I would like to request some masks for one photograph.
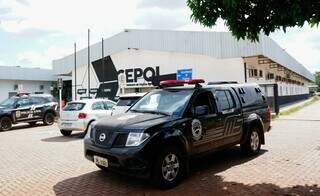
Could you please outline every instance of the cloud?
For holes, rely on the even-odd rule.
[[[138,4],[138,8],[154,8],[154,7],[166,9],[181,9],[186,7],[186,0],[143,0]]]
[[[145,28],[160,29],[176,29],[189,23],[188,17],[188,13],[184,10],[171,10],[154,7],[155,8],[144,9],[140,10],[138,15],[135,21],[136,24],[141,26]]]
[[[288,29],[286,33],[279,31],[271,35],[271,39],[272,38],[283,48],[292,56],[297,60],[304,66],[312,72],[320,71],[320,34],[319,36],[320,28],[312,28],[307,24],[301,28],[297,27]]]
[[[57,47],[51,47],[41,52],[37,51],[27,51],[17,54],[17,58],[19,63],[24,66],[31,67],[51,68],[51,63],[52,59],[55,59],[60,58],[72,52],[72,49]]]
[[[7,37],[14,37],[8,43],[14,43],[15,36],[19,36],[19,40],[30,40],[36,45],[17,48],[18,54],[12,55],[11,59],[18,60],[21,65],[50,67],[52,60],[72,53],[73,42],[77,42],[78,49],[86,47],[87,37],[87,29],[91,28],[91,43],[100,41],[102,37],[108,37],[121,31],[128,28],[140,28],[205,31],[229,31],[222,20],[218,20],[216,26],[212,28],[206,28],[198,24],[194,24],[190,19],[191,12],[186,4],[186,0],[92,0],[88,1],[70,0],[56,0],[52,1],[36,0],[0,0],[0,31],[4,31],[8,34],[13,35]],[[275,33],[270,36],[283,48],[311,71],[319,70],[320,66],[320,39],[319,28],[312,29],[307,26],[300,28],[290,28],[286,34],[280,31]]]

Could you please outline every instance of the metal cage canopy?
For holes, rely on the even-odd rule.
[[[139,49],[155,51],[164,51],[191,54],[195,54],[208,56],[219,59],[235,58],[239,58],[262,55],[268,58],[294,72],[314,82],[314,77],[312,73],[305,68],[304,66],[291,56],[274,41],[270,37],[263,35],[260,36],[260,42],[255,43],[247,40],[237,40],[228,32],[207,32],[185,31],[153,30],[139,30],[129,29],[104,40],[104,55],[107,56],[129,49]],[[58,75],[66,74],[72,72],[74,61],[74,53],[61,59],[53,60],[53,65],[54,73]],[[90,60],[92,62],[101,59],[101,55],[102,51],[101,46],[101,42],[99,42],[90,46],[91,55]],[[87,49],[83,49],[77,52],[77,61],[78,66],[87,64]]]

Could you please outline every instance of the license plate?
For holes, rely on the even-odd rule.
[[[108,167],[108,159],[97,156],[94,156],[94,163],[98,165],[105,166],[103,167]]]

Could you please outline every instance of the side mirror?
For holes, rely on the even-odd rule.
[[[209,109],[208,106],[204,106],[206,105],[202,106],[197,106],[195,109],[195,116],[202,116],[208,114]]]

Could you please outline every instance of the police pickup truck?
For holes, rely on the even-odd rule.
[[[28,123],[33,127],[38,121],[42,121],[46,125],[52,125],[55,119],[57,106],[58,104],[51,95],[43,94],[34,94],[22,93],[15,96],[9,98],[0,103],[0,131],[6,131],[12,129],[12,124],[23,123]]]
[[[164,188],[169,188],[178,184],[188,171],[189,161],[191,157],[218,149],[225,148],[240,144],[242,150],[250,155],[255,155],[259,153],[261,145],[265,143],[265,132],[269,131],[271,119],[271,111],[261,90],[257,84],[218,84],[202,86],[203,80],[175,80],[161,82],[161,88],[152,91],[143,97],[129,109],[126,113],[105,118],[92,125],[86,136],[84,143],[85,157],[94,163],[103,170],[112,170],[131,175],[151,178],[158,185]]]

